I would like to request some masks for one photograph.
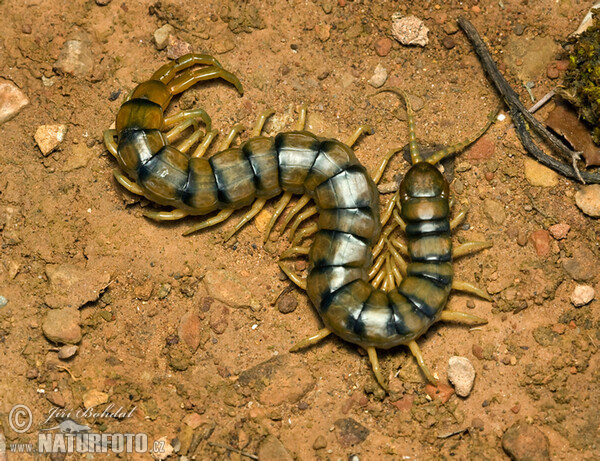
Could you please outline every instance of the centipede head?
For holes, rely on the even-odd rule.
[[[426,162],[418,162],[409,169],[400,184],[399,191],[401,202],[405,202],[411,198],[423,198],[436,197],[447,198],[449,195],[449,187],[448,183],[440,171],[434,166]]]

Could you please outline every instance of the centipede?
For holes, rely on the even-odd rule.
[[[357,158],[352,147],[361,135],[373,131],[369,125],[362,125],[345,141],[320,137],[305,130],[306,106],[302,106],[296,129],[270,137],[262,135],[264,124],[274,111],[265,110],[258,119],[249,138],[237,147],[230,146],[242,126],[235,125],[211,156],[205,155],[218,132],[212,129],[210,115],[203,109],[184,110],[168,117],[165,113],[173,98],[201,81],[221,79],[233,85],[242,96],[242,82],[210,55],[189,54],[160,67],[148,80],[133,88],[118,111],[114,128],[104,132],[105,147],[117,160],[119,167],[114,173],[116,180],[128,190],[159,205],[171,207],[170,211],[146,211],[144,215],[156,221],[177,220],[189,216],[212,215],[185,231],[186,235],[226,221],[237,210],[248,207],[248,211],[225,236],[226,241],[260,212],[269,200],[281,195],[265,232],[265,242],[294,195],[300,197],[284,219],[283,229],[295,218],[290,231],[292,246],[281,255],[279,264],[290,280],[306,292],[324,324],[323,328],[292,346],[291,352],[310,346],[333,334],[366,350],[377,382],[386,390],[387,383],[377,357],[377,349],[389,349],[402,345],[408,347],[427,380],[436,385],[437,379],[427,366],[417,341],[435,322],[461,322],[467,324],[485,324],[486,320],[468,313],[449,310],[446,306],[451,290],[463,291],[490,301],[488,294],[470,282],[454,278],[453,259],[491,247],[491,242],[468,242],[453,246],[450,233],[465,221],[466,209],[451,216],[453,202],[448,181],[436,166],[443,159],[463,150],[484,134],[495,119],[492,113],[483,128],[471,138],[422,158],[416,138],[415,117],[408,95],[399,88],[383,88],[376,93],[390,92],[400,97],[406,108],[409,133],[410,166],[400,182],[397,190],[381,213],[377,185],[390,161],[402,148],[391,149],[373,172],[369,173]],[[284,263],[287,258],[308,256],[307,276],[303,277]],[[315,214],[317,219],[299,230],[299,226]],[[307,247],[301,243],[310,236],[313,240]]]

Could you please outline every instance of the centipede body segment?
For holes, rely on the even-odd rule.
[[[321,138],[303,129],[302,119],[296,131],[280,133],[273,137],[260,136],[268,111],[260,117],[252,137],[237,147],[229,148],[235,129],[222,145],[223,149],[208,158],[203,156],[214,136],[209,115],[200,109],[165,117],[164,112],[172,97],[200,81],[216,78],[225,79],[242,92],[240,81],[212,57],[204,55],[187,55],[158,69],[151,79],[135,88],[117,114],[116,129],[105,132],[105,143],[125,174],[115,173],[116,178],[128,189],[159,204],[174,207],[172,211],[147,213],[153,219],[179,219],[189,215],[217,214],[189,230],[194,231],[226,220],[237,209],[252,206],[230,235],[257,214],[269,199],[283,194],[269,229],[293,195],[303,195],[303,204],[313,200],[315,206],[298,217],[294,229],[307,217],[318,214],[317,224],[298,231],[300,238],[315,234],[311,247],[294,246],[285,256],[308,254],[309,266],[306,280],[294,273],[285,265],[280,265],[295,283],[306,289],[325,326],[322,330],[296,345],[295,349],[315,343],[332,333],[367,350],[378,382],[385,387],[385,382],[377,360],[376,349],[386,349],[407,344],[429,381],[436,381],[425,364],[415,340],[425,333],[432,324],[441,320],[456,320],[482,324],[482,319],[471,315],[444,310],[451,289],[458,289],[486,297],[485,293],[468,283],[455,280],[452,264],[453,253],[466,254],[490,246],[482,241],[452,249],[449,185],[434,163],[468,145],[468,141],[435,154],[426,161],[421,160],[414,132],[414,116],[404,93],[396,89],[387,89],[402,96],[408,107],[412,166],[407,172],[389,209],[381,221],[379,197],[375,182],[356,157],[351,145],[369,127],[361,127],[346,144],[337,140]],[[175,147],[171,141],[190,126],[194,134]],[[398,227],[405,229],[406,244],[390,235]],[[375,174],[377,180],[395,151],[391,151]],[[205,126],[205,133],[200,130],[199,121]],[[190,154],[191,147],[199,142],[198,147]],[[409,258],[404,262],[402,252]]]

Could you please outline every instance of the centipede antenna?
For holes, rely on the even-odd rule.
[[[404,101],[407,112],[407,119],[409,131],[409,145],[411,158],[411,162],[413,165],[423,161],[423,160],[420,154],[416,140],[415,117],[409,97],[405,91],[396,87],[389,87],[378,90],[370,96],[385,92],[389,92],[399,95]]]

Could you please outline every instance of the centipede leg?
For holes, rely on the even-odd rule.
[[[208,132],[211,130],[212,121],[211,118],[205,110],[200,108],[196,108],[198,109],[185,110],[171,116],[165,117],[163,124],[165,128],[182,124],[184,122],[191,121],[196,123],[199,118],[203,122]],[[170,141],[169,135],[167,133],[167,139]]]
[[[492,247],[494,245],[490,242],[479,242],[473,241],[471,242],[466,242],[462,244],[456,246],[452,248],[452,257],[457,258],[466,255],[472,254],[483,250],[484,249]]]
[[[438,382],[437,380],[430,371],[425,362],[420,348],[414,339],[407,344],[412,354],[415,358],[421,370],[424,374],[430,383],[436,386]]]
[[[385,254],[380,254],[376,259],[368,275],[368,280],[372,280],[378,273],[385,261]]]
[[[254,127],[251,134],[251,137],[257,137],[261,135],[264,125],[265,124],[267,119],[275,113],[272,109],[266,109],[260,114]]]
[[[198,145],[193,153],[192,152],[191,158],[201,158],[205,154],[213,140],[217,136],[218,132],[217,130],[212,130],[207,133],[202,142]]]
[[[118,182],[130,192],[137,195],[143,195],[144,193],[141,187],[135,182],[128,178],[119,171],[113,171],[113,175]]]
[[[188,235],[199,230],[218,224],[228,219],[234,211],[233,209],[222,209],[217,215],[198,224],[190,228],[183,233],[184,236]]]
[[[117,150],[118,150],[117,144],[115,138],[117,134],[117,131],[113,129],[109,130],[105,130],[103,135],[104,143],[107,149],[113,157],[118,158],[118,154]]]
[[[297,213],[299,213],[302,208],[309,202],[311,198],[309,195],[306,194],[300,197],[300,198],[284,219],[280,233],[283,234],[287,226]]]
[[[160,221],[169,221],[178,220],[183,218],[189,215],[187,211],[179,209],[175,209],[170,211],[145,211],[143,214],[144,216],[153,220]]]
[[[388,387],[384,379],[379,363],[375,347],[368,347],[366,348],[368,355],[369,359],[371,363],[372,369],[377,381],[382,388],[386,391],[388,391]]]
[[[228,149],[233,141],[237,134],[245,130],[244,126],[240,124],[238,124],[231,128],[231,129],[226,137],[221,143],[218,147],[218,151],[222,151]]]
[[[374,128],[370,125],[360,125],[355,131],[345,142],[345,144],[351,147],[354,145],[354,144],[362,134],[372,135],[374,132]]]
[[[471,314],[460,312],[445,310],[441,314],[439,321],[457,321],[463,323],[478,325],[481,324],[488,324],[487,320],[484,319]]]
[[[375,184],[378,184],[382,177],[388,164],[394,155],[403,150],[401,148],[397,148],[389,151],[387,153],[377,168],[373,172],[369,173]]]
[[[263,208],[267,200],[268,199],[262,198],[257,198],[250,209],[247,213],[234,227],[231,231],[226,234],[224,241],[226,242],[247,223],[259,213]]]
[[[280,258],[281,259],[285,259],[299,255],[308,255],[310,250],[310,247],[293,247],[288,249],[281,253]]]
[[[220,78],[234,85],[240,94],[243,94],[243,89],[241,84],[237,77],[231,73],[220,67],[210,66],[210,67],[195,69],[187,71],[175,77],[168,85],[171,94],[178,94],[188,89],[197,83],[203,81]]]
[[[398,224],[403,232],[407,231],[406,230],[406,224],[402,219],[399,214],[397,208],[393,210],[393,217],[394,219]]]
[[[409,252],[408,247],[397,239],[393,238],[389,240],[391,244],[400,251],[401,254],[405,256],[409,256]]]
[[[464,222],[466,218],[468,209],[467,211],[466,207],[465,209],[461,209],[453,218],[450,222],[450,230],[454,230]]]
[[[469,282],[457,280],[453,280],[452,287],[453,290],[469,293],[477,296],[490,302],[492,302],[492,298],[485,292],[480,288],[474,285]]]
[[[306,121],[307,115],[307,108],[306,104],[302,104],[299,111],[299,117],[295,129],[298,131],[303,131],[305,128]]]
[[[319,230],[318,227],[317,223],[312,223],[312,224],[302,229],[296,233],[296,236],[292,242],[291,241],[292,246],[297,246],[303,239],[308,237],[314,234]]]
[[[293,347],[289,349],[289,352],[295,352],[301,349],[315,344],[319,342],[331,333],[330,329],[324,328],[320,330],[315,334],[310,336],[296,343]]]
[[[316,206],[312,206],[304,212],[299,214],[290,228],[289,239],[291,242],[300,224],[318,212]]]
[[[274,212],[266,228],[263,243],[266,243],[268,239],[273,227],[277,220],[284,210],[290,201],[292,197],[292,193],[286,191],[282,196],[280,200],[277,204]]]
[[[406,262],[398,252],[393,245],[388,243],[388,250],[392,257],[394,263],[393,267],[396,267],[402,277],[407,276],[407,270],[408,266]]]
[[[279,265],[282,270],[288,277],[288,278],[300,288],[306,291],[307,285],[306,279],[301,277],[291,269],[280,261],[279,260]]]

